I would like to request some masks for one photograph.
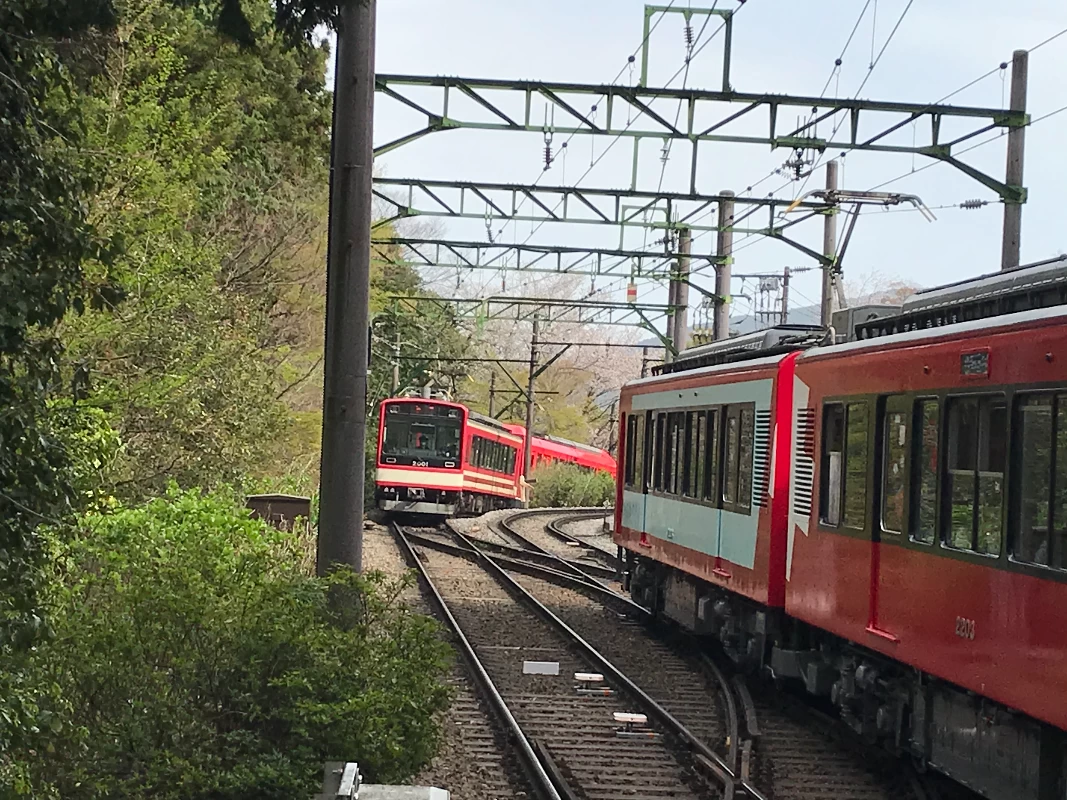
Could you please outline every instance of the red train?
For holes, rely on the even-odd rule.
[[[445,516],[468,513],[478,514],[494,509],[520,506],[526,502],[526,484],[522,471],[526,431],[523,425],[506,424],[472,411],[463,405],[438,399],[414,398],[392,398],[381,402],[376,465],[376,498],[378,506],[386,511]],[[603,471],[615,476],[615,459],[604,450],[553,437],[534,437],[531,443],[532,470],[546,463],[571,463],[595,471]]]
[[[634,599],[698,632],[715,636],[738,663],[797,683],[832,702],[858,734],[951,776],[994,800],[1063,800],[1067,795],[1067,304],[1067,266],[1059,259],[916,295],[896,313],[859,324],[835,345],[833,330],[785,327],[685,352],[659,375],[624,386],[615,539],[627,554],[626,583]]]

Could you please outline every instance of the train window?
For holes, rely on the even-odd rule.
[[[646,446],[645,441],[645,430],[646,420],[644,414],[633,417],[635,424],[635,433],[628,448],[629,454],[632,459],[631,476],[631,485],[640,491],[644,492],[644,470]]]
[[[739,452],[740,428],[739,409],[735,407],[726,410],[725,417],[725,432],[723,496],[723,502],[731,504],[736,503],[738,478],[737,469]]]
[[[906,476],[907,443],[908,425],[904,399],[900,397],[891,397],[886,399],[883,421],[883,441],[881,522],[883,532],[899,533],[903,531]]]
[[[1016,405],[1016,422],[1019,432],[1016,448],[1016,459],[1020,462],[1018,482],[1019,495],[1014,504],[1012,528],[1014,532],[1012,553],[1015,560],[1063,569],[1067,566],[1064,550],[1067,542],[1067,394],[1035,394],[1022,397]]]
[[[722,475],[721,479],[722,495],[722,507],[738,513],[749,513],[751,508],[753,451],[754,447],[754,407],[751,405],[726,407],[721,413],[723,429]]]
[[[746,512],[750,510],[752,494],[752,480],[754,441],[754,407],[749,406],[741,409],[740,416],[740,433],[738,479],[738,493],[737,502],[738,506],[743,507]]]
[[[684,470],[684,414],[680,412],[671,412],[668,417],[668,448],[667,478],[665,492],[672,494],[678,494],[681,487]]]
[[[628,486],[632,486],[634,482],[635,449],[636,429],[638,419],[635,415],[629,414],[626,419],[624,448],[625,446],[625,451],[623,471],[624,485]]]
[[[952,397],[947,408],[948,448],[947,486],[948,511],[946,544],[954,548],[998,556],[1001,550],[1004,469],[1007,421],[1006,405],[1003,397]]]
[[[688,479],[686,496],[696,499],[700,498],[704,480],[703,471],[706,447],[706,412],[702,411],[690,413],[689,427],[691,444],[688,462]]]
[[[717,506],[719,502],[719,426],[718,421],[721,417],[719,410],[711,410],[707,412],[706,454],[704,460],[702,494],[702,499]]]
[[[824,404],[823,411],[822,438],[822,453],[820,471],[820,519],[825,525],[838,526],[841,522],[841,490],[843,482],[845,411],[842,403]]]
[[[843,508],[843,522],[846,527],[860,529],[865,528],[868,466],[868,404],[864,402],[848,404],[846,411],[845,465],[844,474],[845,478]]]
[[[664,467],[665,459],[665,440],[666,414],[660,413],[655,416],[654,436],[652,448],[652,488],[657,491],[663,491],[665,483]]]
[[[915,405],[914,420],[916,434],[914,441],[911,470],[912,490],[910,507],[911,515],[911,539],[929,544],[934,542],[937,516],[937,491],[939,451],[940,409],[938,399],[918,400]]]

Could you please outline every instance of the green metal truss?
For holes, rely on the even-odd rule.
[[[373,224],[374,229],[380,229],[404,218],[420,216],[483,220],[491,230],[494,222],[569,223],[672,230],[683,228],[702,232],[719,230],[718,224],[698,224],[696,220],[708,216],[724,196],[623,189],[588,188],[465,181],[382,178],[374,180],[374,195],[394,210]],[[745,219],[764,208],[767,212],[767,225],[763,227],[731,226],[734,233],[763,235],[783,241],[821,263],[829,263],[825,256],[786,236],[783,231],[798,223],[831,210],[834,206],[821,200],[796,202],[785,199],[731,196],[736,206],[747,207]],[[786,208],[802,211],[783,222],[775,213]]]
[[[547,274],[562,274],[593,277],[668,279],[677,271],[678,253],[511,243],[493,243],[401,237],[373,239],[375,257],[387,262],[461,270],[485,269]],[[712,254],[690,254],[690,264],[718,264],[724,260]],[[399,258],[390,251],[391,246],[403,246],[407,251]]]
[[[945,161],[997,193],[1006,202],[1024,202],[1025,188],[1010,186],[954,158],[954,147],[995,128],[1017,128],[1029,124],[1029,115],[1022,111],[932,103],[926,104],[696,89],[557,82],[382,74],[376,76],[377,92],[425,116],[427,125],[375,148],[376,157],[438,130],[471,129],[547,133],[546,123],[535,120],[534,98],[544,102],[564,119],[552,125],[551,132],[630,137],[637,144],[644,138],[686,140],[693,143],[690,170],[690,194],[698,194],[696,175],[701,142],[756,144],[818,151],[847,150],[916,154]],[[759,109],[768,111],[768,126],[764,134],[731,133],[728,127]],[[449,104],[458,92],[486,111],[485,119],[453,116]],[[678,126],[652,106],[663,100],[683,101],[686,113]],[[974,120],[969,130],[946,141],[941,136],[942,121],[948,118]],[[889,144],[882,140],[911,123],[917,123],[915,144]],[[794,128],[779,125],[779,116],[809,120]],[[828,139],[817,135],[820,124],[835,130]],[[501,101],[511,99],[506,108],[522,106],[522,113],[509,113]],[[736,112],[724,113],[726,105],[742,106]],[[426,102],[427,92],[434,92],[433,103]]]

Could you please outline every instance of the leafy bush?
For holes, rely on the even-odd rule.
[[[74,541],[56,544],[52,618],[56,637],[41,658],[45,679],[59,687],[71,708],[71,724],[57,732],[53,752],[29,761],[39,780],[51,779],[62,798],[287,798],[311,795],[325,760],[357,759],[368,779],[389,782],[412,776],[433,755],[438,731],[433,715],[448,704],[448,691],[440,680],[448,665],[447,650],[433,621],[409,612],[398,601],[405,582],[342,571],[322,580],[304,572],[296,539],[249,518],[230,496],[171,492],[167,497],[109,515],[89,515]]]
[[[600,506],[613,501],[615,494],[615,482],[609,474],[601,472],[590,472],[571,464],[558,463],[538,468],[532,474],[533,481],[531,500],[531,507],[581,507]]]

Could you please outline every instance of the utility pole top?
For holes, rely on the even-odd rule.
[[[717,254],[722,262],[716,267],[715,296],[715,307],[713,321],[713,339],[717,341],[729,338],[729,322],[731,302],[731,284],[734,225],[735,192],[723,189],[718,205],[718,218]]]
[[[820,311],[820,324],[826,328],[832,324],[834,284],[836,264],[837,223],[835,207],[825,212],[824,224],[823,253],[830,263],[823,265],[823,274]],[[835,159],[826,163],[826,191],[830,196],[838,187],[838,163]]]
[[[1010,202],[1005,198],[1004,205],[1004,214],[1001,269],[1011,269],[1020,265],[1021,240],[1022,202]],[[1025,199],[1025,190],[1023,186],[1025,135],[1025,125],[1010,128],[1008,135],[1007,158],[1005,182],[1007,186],[1017,188],[1021,196]],[[1024,113],[1026,109],[1028,70],[1028,52],[1024,50],[1017,50],[1013,53],[1009,110]]]

